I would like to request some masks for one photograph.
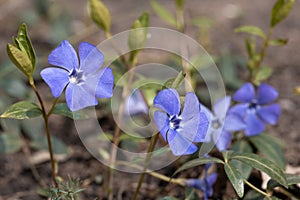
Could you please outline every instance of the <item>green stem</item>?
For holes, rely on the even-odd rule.
[[[48,146],[48,150],[50,155],[50,159],[52,172],[52,179],[55,186],[56,187],[58,187],[58,184],[56,180],[56,176],[55,163],[53,153],[52,143],[51,141],[49,125],[48,120],[48,116],[46,112],[44,104],[40,95],[38,91],[32,78],[33,77],[29,77],[29,82],[35,93],[37,97],[41,107],[42,111],[42,115],[44,120],[46,133]]]
[[[270,197],[272,195],[265,193],[267,192],[265,192],[261,190],[255,186],[251,184],[251,183],[244,179],[243,182],[244,180],[244,184],[245,183],[250,187],[261,194],[267,197]]]
[[[154,138],[153,136],[151,139],[150,144],[147,151],[147,156],[144,164],[144,168],[142,173],[139,179],[138,185],[136,189],[133,197],[132,200],[136,200],[138,194],[144,179],[145,175],[145,174],[147,170],[148,165],[152,156],[152,153],[159,138],[159,133],[157,133]]]

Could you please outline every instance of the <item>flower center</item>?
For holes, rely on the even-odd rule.
[[[212,126],[215,130],[216,129],[220,128],[222,124],[221,123],[219,119],[215,119],[213,120],[212,121]]]
[[[177,115],[172,115],[171,117],[170,115],[169,121],[169,125],[171,129],[176,130],[179,128],[180,128],[180,126],[181,118]]]
[[[69,81],[74,84],[78,84],[82,83],[85,79],[85,78],[82,71],[78,71],[77,69],[73,69],[71,73],[69,75]]]
[[[253,113],[257,111],[260,107],[260,105],[258,105],[257,100],[253,100],[250,104],[249,102],[248,108],[248,112]]]

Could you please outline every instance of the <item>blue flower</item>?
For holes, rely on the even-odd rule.
[[[231,132],[235,131],[239,131],[245,129],[245,124],[242,118],[234,113],[228,112],[231,102],[231,98],[229,95],[218,100],[212,107],[213,113],[210,111],[205,107],[204,106],[204,111],[208,117],[210,124],[207,136],[206,137],[204,142],[210,142],[212,139],[214,143],[215,143],[218,150],[221,151],[226,150],[231,142],[232,137]]]
[[[147,105],[143,96],[140,90],[136,89],[135,89],[129,97],[127,97],[125,104],[125,114],[128,116],[142,114],[142,113],[147,114],[149,109],[148,110],[148,105]]]
[[[112,96],[114,77],[110,68],[104,68],[100,69],[104,59],[103,55],[94,45],[84,42],[80,44],[78,50],[80,60],[80,64],[76,52],[68,41],[64,40],[57,48],[52,51],[48,58],[48,62],[51,64],[60,67],[50,67],[41,71],[41,75],[43,79],[49,86],[54,97],[58,98],[66,87],[66,102],[71,111],[76,111],[89,106],[93,106],[99,104],[96,98],[108,98]]]
[[[190,154],[194,153],[197,149],[196,145],[193,144],[193,142],[200,142],[204,139],[207,132],[208,126],[208,120],[205,114],[201,111],[200,104],[197,97],[194,93],[187,93],[185,98],[184,107],[181,113],[180,110],[180,101],[178,93],[175,89],[165,89],[158,93],[154,100],[154,106],[162,111],[155,111],[154,116],[155,121],[160,132],[165,141],[167,141],[173,154],[177,156],[183,155]]]
[[[206,165],[205,166],[205,171],[204,178],[202,179],[189,179],[185,181],[185,182],[187,186],[195,188],[200,190],[203,191],[204,195],[204,200],[206,200],[213,195],[213,186],[217,179],[217,173],[215,173],[215,172],[208,175],[208,170],[211,165],[212,164],[208,164]]]
[[[271,86],[267,84],[259,84],[257,91],[257,95],[255,95],[255,90],[254,86],[250,83],[245,83],[234,95],[233,99],[236,101],[241,103],[234,106],[230,111],[239,115],[245,120],[246,126],[245,132],[246,136],[253,136],[258,134],[265,130],[265,123],[273,125],[276,124],[280,115],[280,107],[278,103],[269,104],[272,102],[278,97],[278,92]]]

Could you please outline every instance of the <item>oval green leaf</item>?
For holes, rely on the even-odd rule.
[[[240,198],[242,198],[244,194],[244,186],[243,177],[237,169],[230,163],[226,163],[225,162],[224,167],[226,174],[230,181],[233,187],[237,193]]]
[[[61,115],[67,117],[71,119],[79,120],[80,119],[86,119],[88,118],[88,114],[87,116],[83,111],[78,111],[72,112],[69,108],[66,103],[59,103],[61,104],[57,104],[54,108],[51,113],[54,114]]]
[[[271,178],[275,180],[282,185],[286,187],[287,187],[287,181],[284,174],[282,169],[271,161],[267,159],[261,157],[255,154],[251,153],[234,153],[231,158],[233,160],[238,160],[252,167],[262,171],[269,175]]]
[[[284,153],[283,153],[281,145],[269,135],[264,133],[262,134],[256,136],[250,137],[249,138],[250,142],[254,145],[256,149],[257,149],[268,159],[278,164],[281,169],[285,169],[286,162],[285,161]]]
[[[247,33],[253,35],[258,36],[264,39],[266,38],[266,36],[263,30],[258,27],[254,26],[243,26],[239,27],[233,30],[238,33]]]
[[[1,115],[0,116],[1,118],[20,119],[28,119],[40,116],[42,113],[41,109],[35,104],[31,102],[23,101],[21,102],[19,102],[11,106]]]
[[[295,0],[277,0],[277,1],[272,10],[271,19],[271,26],[273,27],[275,26],[286,18],[290,12],[293,7]]]
[[[152,8],[158,16],[168,24],[172,26],[176,27],[177,23],[176,24],[176,20],[172,14],[162,6],[156,1],[155,0],[151,0],[150,3],[150,4]]]
[[[205,158],[207,157],[202,157],[204,158],[199,158],[189,161],[184,164],[178,169],[176,171],[174,174],[175,175],[180,172],[184,170],[199,166],[204,164],[211,163],[219,163],[223,164],[225,163],[221,160],[217,158],[211,157]]]

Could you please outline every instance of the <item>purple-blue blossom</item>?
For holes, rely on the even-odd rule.
[[[79,61],[76,52],[70,43],[65,39],[57,48],[52,51],[48,57],[48,63],[59,67],[50,67],[41,71],[41,75],[43,79],[49,86],[54,97],[58,98],[65,89],[66,100],[67,104],[71,111],[76,111],[89,106],[93,106],[98,104],[98,100],[95,98],[108,98],[112,96],[114,79],[111,69],[107,67],[105,68],[101,68],[104,60],[103,54],[93,45],[86,42],[81,43],[78,48],[78,51],[80,62]]]
[[[125,114],[128,116],[142,114],[147,114],[149,109],[148,110],[148,105],[147,105],[145,100],[140,90],[136,89],[131,93],[131,95],[127,97],[125,104]]]
[[[213,186],[217,179],[217,173],[213,172],[215,173],[208,174],[208,169],[210,168],[211,164],[207,164],[205,165],[204,174],[204,178],[202,179],[189,179],[185,181],[186,185],[193,188],[198,189],[202,191],[204,195],[204,200],[206,200],[213,195]]]
[[[155,111],[154,115],[154,119],[159,130],[164,140],[168,142],[171,150],[173,154],[177,156],[190,154],[194,153],[197,149],[196,145],[192,142],[199,142],[203,141],[207,132],[209,122],[206,115],[201,111],[201,107],[197,97],[194,93],[191,92],[186,94],[183,111],[181,113],[181,107],[180,100],[178,92],[174,89],[165,89],[160,91],[154,99],[154,106],[160,110]]]
[[[231,97],[229,96],[225,96],[217,101],[213,106],[212,109],[213,112],[209,111],[208,109],[204,107],[205,112],[208,117],[210,124],[207,135],[204,142],[211,142],[211,139],[216,145],[217,149],[220,151],[226,150],[231,142],[232,136],[231,132],[238,131],[245,129],[246,126],[241,117],[233,113],[228,112],[231,102]]]
[[[243,118],[246,124],[245,135],[248,136],[253,136],[259,134],[265,130],[265,123],[268,124],[275,125],[277,122],[280,115],[280,107],[278,103],[271,103],[278,97],[278,93],[272,86],[263,83],[258,86],[257,90],[257,94],[255,94],[255,89],[252,83],[245,83],[234,95],[233,99],[241,104],[236,105],[229,111],[239,115]]]

